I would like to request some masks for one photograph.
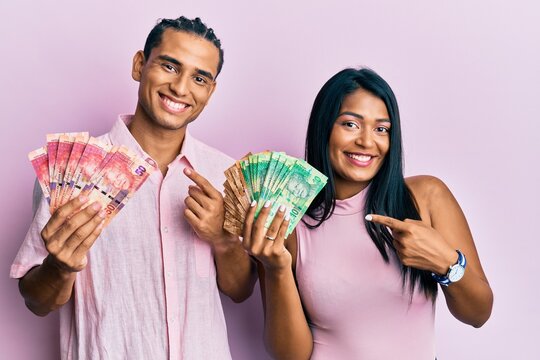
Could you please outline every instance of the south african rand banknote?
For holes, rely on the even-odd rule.
[[[114,146],[92,137],[86,131],[77,133],[60,133],[47,135],[47,145],[29,153],[28,157],[37,176],[38,181],[45,197],[49,203],[51,213],[64,204],[80,195],[84,191],[89,198],[88,204],[98,201],[105,210],[107,223],[120,211],[148,177],[158,167],[151,158],[143,159],[127,148],[122,146]]]
[[[328,179],[321,173],[303,160],[289,156],[284,153],[265,151],[257,154],[251,154],[241,159],[225,171],[226,180],[224,184],[225,192],[224,200],[225,204],[225,217],[224,228],[234,234],[241,235],[246,214],[252,201],[257,200],[258,205],[256,211],[257,217],[265,202],[270,201],[272,205],[266,224],[268,228],[280,206],[285,206],[288,210],[291,219],[286,233],[288,237],[300,220],[317,194],[321,191]]]

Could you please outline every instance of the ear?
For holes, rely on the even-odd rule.
[[[140,82],[142,74],[142,69],[145,64],[145,58],[144,53],[141,49],[134,55],[133,59],[132,70],[132,77],[135,81]]]

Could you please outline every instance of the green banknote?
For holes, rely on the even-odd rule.
[[[225,229],[231,233],[241,235],[246,212],[249,210],[246,205],[247,201],[257,200],[258,205],[256,211],[256,218],[266,202],[270,201],[272,205],[269,216],[266,222],[266,226],[270,225],[276,213],[281,206],[286,207],[291,219],[287,232],[287,236],[291,233],[307,210],[313,200],[326,184],[328,178],[303,160],[289,156],[283,152],[275,152],[265,151],[257,154],[250,154],[241,159],[225,171],[226,181],[224,185],[227,190],[224,197],[228,205],[225,209]],[[239,184],[243,186],[243,190],[239,190]],[[243,213],[238,211],[236,209],[244,209]],[[240,171],[232,171],[236,168]]]

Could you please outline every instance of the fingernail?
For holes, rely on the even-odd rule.
[[[271,201],[269,200],[268,199],[264,205],[265,208],[267,208],[271,205]]]
[[[106,216],[106,212],[105,210],[101,210],[98,215],[100,218],[105,218]]]
[[[285,205],[281,205],[279,208],[280,213],[281,212],[284,212],[286,208]]]
[[[372,221],[373,218],[371,214],[369,214],[365,216],[365,220],[370,221]]]
[[[97,211],[98,210],[101,208],[101,204],[97,202],[94,202],[92,205],[92,209]]]
[[[258,203],[256,202],[258,201],[254,200],[252,201],[250,206],[253,207]]]
[[[88,197],[84,195],[80,195],[82,196],[79,196],[79,201],[82,203],[86,202],[88,199]]]
[[[285,221],[289,221],[290,219],[290,214],[288,211],[284,219]]]
[[[190,168],[186,167],[185,169],[184,167],[184,172],[186,175],[190,175],[192,174],[192,170]]]

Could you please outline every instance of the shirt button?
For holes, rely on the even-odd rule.
[[[169,270],[166,274],[166,276],[170,278],[172,274],[171,273]]]
[[[168,227],[165,226],[163,229],[164,233],[168,233]]]

